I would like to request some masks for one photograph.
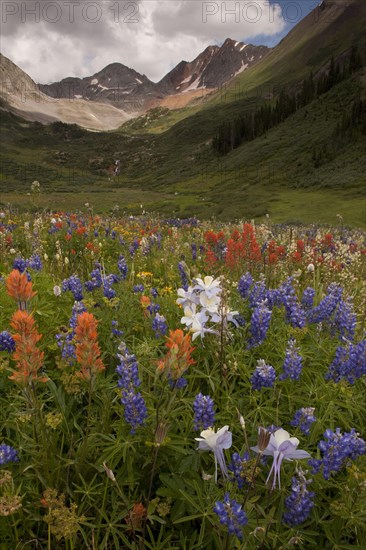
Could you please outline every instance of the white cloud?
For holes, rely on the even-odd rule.
[[[258,35],[272,36],[284,29],[286,25],[278,5],[270,6],[267,0],[221,2],[217,1],[185,0],[135,0],[131,1],[121,0],[49,0],[38,1],[2,0],[1,6],[2,30],[2,52],[31,76],[35,81],[45,83],[59,80],[68,76],[88,76],[100,70],[109,63],[120,62],[146,75],[156,82],[183,59],[190,61],[210,44],[220,43],[227,37],[248,42]]]

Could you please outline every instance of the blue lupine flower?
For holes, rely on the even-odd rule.
[[[192,259],[194,262],[197,258],[197,245],[194,243],[191,244]]]
[[[144,285],[142,284],[138,284],[133,287],[133,292],[136,293],[144,292]]]
[[[242,489],[246,483],[248,483],[247,477],[248,472],[247,467],[247,463],[250,459],[249,453],[246,452],[242,455],[236,452],[232,454],[232,458],[231,462],[228,466],[228,469],[233,475],[231,480],[236,482],[239,489]]]
[[[66,361],[69,365],[73,365],[75,363],[76,359],[75,347],[74,342],[75,330],[77,323],[77,319],[78,315],[88,310],[87,309],[82,302],[75,302],[72,309],[72,313],[71,317],[69,321],[69,326],[71,330],[67,330],[63,332],[56,334],[56,341],[58,346],[61,350],[62,359]]]
[[[290,423],[292,426],[299,427],[302,432],[306,435],[310,435],[310,428],[312,423],[316,421],[316,419],[313,413],[314,413],[315,408],[311,407],[303,408],[296,411],[294,416]]]
[[[145,401],[140,392],[136,393],[136,387],[140,386],[141,382],[139,378],[137,360],[135,354],[130,354],[126,345],[122,342],[119,347],[117,356],[120,361],[120,363],[115,370],[120,377],[118,381],[118,386],[122,391],[121,404],[124,405],[124,416],[126,421],[131,427],[131,433],[134,434],[138,425],[143,425],[147,416],[147,410]]]
[[[92,291],[97,288],[100,288],[102,285],[102,275],[101,271],[99,267],[95,267],[97,268],[93,270],[90,275],[91,279],[88,281],[86,281],[84,285],[87,290],[91,292]]]
[[[115,336],[119,336],[123,335],[123,331],[119,330],[118,327],[118,321],[114,320],[113,319],[111,323],[112,327],[112,334]]]
[[[31,256],[27,262],[28,267],[34,270],[35,271],[41,271],[43,267],[42,261],[39,255],[37,254],[35,254]]]
[[[103,278],[103,293],[106,298],[110,300],[114,298],[116,296],[116,292],[112,287],[113,282],[114,284],[114,278],[113,274],[107,276]]]
[[[70,291],[71,291],[76,301],[81,301],[83,298],[82,284],[78,276],[77,275],[73,275],[66,279],[62,282],[62,288],[63,292]]]
[[[160,311],[160,305],[152,302],[152,303],[149,304],[146,309],[148,310],[151,315],[156,314]]]
[[[314,300],[316,292],[313,288],[309,287],[304,290],[302,298],[302,304],[306,310],[310,310],[314,305]]]
[[[137,238],[136,237],[131,245],[130,244],[129,251],[132,258],[134,256],[136,252],[139,247],[139,242]]]
[[[214,401],[210,396],[205,396],[200,392],[195,398],[193,405],[194,417],[194,430],[204,430],[213,426],[214,426],[215,422]]]
[[[137,387],[141,384],[139,377],[138,370],[138,363],[135,355],[129,353],[128,349],[123,342],[121,343],[118,349],[120,353],[117,353],[117,358],[121,361],[115,370],[120,377],[118,381],[118,387],[126,390],[130,390]]]
[[[355,332],[357,318],[352,305],[350,301],[340,300],[334,314],[334,317],[331,323],[331,328],[339,332],[339,336],[341,339],[345,338],[349,339],[353,339]]]
[[[249,293],[249,303],[251,308],[255,308],[257,307],[266,300],[267,296],[267,290],[265,284],[263,280],[261,280],[261,281],[254,284]]]
[[[279,290],[281,298],[280,298],[282,303],[285,307],[287,321],[295,328],[303,328],[306,323],[306,316],[305,312],[302,308],[297,298],[295,290],[292,283],[292,277],[289,277],[281,286]]]
[[[309,465],[313,468],[312,473],[318,473],[322,467],[324,479],[329,479],[332,474],[338,472],[347,465],[348,462],[366,453],[366,446],[365,442],[353,428],[350,432],[341,433],[340,427],[334,432],[328,428],[324,433],[324,439],[319,442],[318,447],[323,454],[322,459],[313,459],[309,460]]]
[[[346,347],[338,346],[335,357],[329,368],[325,378],[338,382],[343,379],[347,380],[350,384],[354,384],[355,380],[360,378],[366,374],[366,340],[363,340],[356,344],[349,343]]]
[[[154,287],[152,289],[151,287],[150,294],[151,294],[153,298],[157,298],[159,295],[159,294],[158,290]]]
[[[186,378],[182,376],[180,378],[176,379],[171,378],[171,377],[168,373],[167,377],[169,386],[173,389],[180,390],[178,389],[182,389],[187,386],[188,383]]]
[[[299,380],[302,371],[303,363],[302,365],[303,360],[299,353],[299,348],[296,347],[296,341],[292,338],[288,343],[288,347],[286,353],[285,360],[283,366],[283,373],[279,377],[280,380],[284,380],[288,378],[292,380]]]
[[[158,313],[156,313],[155,317],[152,322],[152,328],[155,332],[156,339],[162,336],[165,336],[168,330],[167,322],[166,321],[165,317],[161,315]]]
[[[223,502],[217,501],[213,509],[218,516],[221,524],[226,525],[228,529],[229,534],[234,534],[240,539],[244,538],[243,537],[242,527],[248,523],[247,517],[244,511],[239,503],[233,499],[230,498],[229,493],[225,493]]]
[[[135,434],[137,426],[143,425],[147,417],[147,410],[146,406],[145,401],[140,392],[136,393],[133,391],[123,391],[122,394],[121,402],[124,406],[124,416],[127,423],[131,425],[131,434]]]
[[[271,319],[272,311],[268,309],[266,301],[262,301],[254,310],[251,319],[250,332],[251,336],[248,342],[248,348],[252,348],[258,346],[265,340],[267,332],[269,328]]]
[[[276,378],[276,374],[275,370],[272,365],[267,365],[263,359],[258,360],[256,368],[250,380],[252,385],[253,390],[260,390],[264,387],[273,387]]]
[[[308,517],[314,505],[313,499],[314,499],[316,493],[307,491],[307,485],[313,481],[306,479],[304,472],[299,468],[297,472],[298,477],[292,477],[292,491],[290,496],[286,497],[285,502],[286,511],[283,515],[282,522],[292,527],[294,527],[304,522]]]
[[[13,269],[17,269],[20,273],[22,273],[26,270],[27,266],[27,262],[24,258],[20,257],[18,257],[14,259],[13,264]]]
[[[327,290],[327,294],[321,301],[319,305],[310,310],[307,314],[307,318],[309,323],[318,323],[328,321],[335,310],[342,297],[343,291],[342,287],[334,283],[332,283]]]
[[[243,299],[244,300],[249,297],[249,292],[250,288],[254,282],[253,278],[249,272],[246,273],[246,274],[241,277],[240,278],[238,285],[238,291],[240,295]]]
[[[185,270],[185,265],[182,263],[184,262],[179,262],[178,265],[178,269],[181,279],[181,284],[182,288],[186,291],[188,290],[188,286],[189,282],[188,276]]]
[[[0,334],[0,351],[6,351],[9,353],[11,353],[15,351],[16,345],[14,340],[10,333],[7,331],[2,331]]]
[[[126,261],[123,255],[120,255],[119,258],[117,265],[120,272],[123,280],[124,280],[127,278],[128,268]]]
[[[6,464],[10,462],[17,462],[19,459],[17,453],[17,451],[13,448],[5,444],[1,444],[0,447],[0,465],[2,465]]]

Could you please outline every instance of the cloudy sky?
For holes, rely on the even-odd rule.
[[[146,75],[153,81],[158,81],[182,59],[191,61],[209,44],[220,44],[228,37],[248,43],[274,45],[298,22],[319,4],[317,0],[240,0],[230,1],[206,0],[79,0],[1,0],[1,52],[28,73],[36,82],[48,83],[60,80],[68,76],[90,76],[112,62],[120,62]]]

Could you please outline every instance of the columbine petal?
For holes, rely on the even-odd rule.
[[[223,449],[227,449],[231,447],[232,443],[232,433],[228,431],[230,426],[225,426],[216,433],[214,429],[210,428],[201,432],[201,438],[195,438],[199,443],[198,450],[203,451],[211,451],[214,453],[215,461],[215,481],[217,481],[217,465],[218,463],[224,477],[228,477],[226,464],[223,452]]]
[[[294,437],[290,437],[288,432],[280,428],[271,435],[269,443],[266,449],[261,453],[264,455],[273,456],[273,461],[266,483],[270,480],[271,476],[273,475],[272,489],[275,488],[277,480],[280,488],[280,468],[283,460],[287,460],[309,458],[311,455],[307,452],[303,450],[296,450],[299,443],[298,439]],[[257,446],[250,448],[256,452],[260,452],[257,444]]]

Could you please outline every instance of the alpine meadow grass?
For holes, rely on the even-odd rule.
[[[366,241],[364,232],[343,226],[290,225],[218,222],[144,216],[120,217],[118,212],[98,217],[88,207],[76,212],[22,212],[3,208],[0,218],[0,549],[90,550],[141,549],[341,549],[366,547],[366,428],[364,398],[366,387]]]

